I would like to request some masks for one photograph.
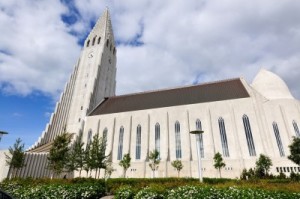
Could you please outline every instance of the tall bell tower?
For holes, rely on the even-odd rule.
[[[69,79],[51,116],[50,120],[41,136],[39,138],[37,142],[26,151],[25,162],[26,166],[21,169],[18,174],[18,177],[41,177],[50,176],[51,172],[47,168],[47,157],[50,149],[55,138],[66,130],[68,133],[77,134],[83,130],[86,116],[92,110],[106,97],[114,96],[116,87],[116,51],[114,38],[111,21],[108,9],[106,9],[104,13],[99,19],[86,39],[80,56]]]
[[[86,115],[94,108],[106,97],[114,96],[116,87],[116,51],[111,21],[108,9],[99,19],[94,27],[86,39],[78,63],[78,73],[75,85],[74,86],[74,91],[70,108],[69,117],[67,124],[67,131],[71,133],[76,133],[82,129]]]

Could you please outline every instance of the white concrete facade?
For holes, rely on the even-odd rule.
[[[122,155],[129,152],[133,161],[127,173],[127,177],[151,177],[151,172],[147,158],[147,154],[159,145],[161,162],[156,177],[168,177],[177,176],[177,172],[171,165],[172,160],[181,159],[184,165],[181,175],[183,177],[198,177],[196,142],[195,136],[188,133],[196,128],[196,120],[201,121],[201,126],[204,131],[203,138],[204,156],[202,160],[204,177],[218,177],[218,171],[214,168],[213,158],[216,152],[221,152],[227,166],[222,171],[222,177],[234,178],[239,177],[244,168],[253,168],[260,153],[270,157],[273,162],[271,172],[276,175],[280,170],[289,175],[291,169],[295,172],[300,172],[300,168],[288,159],[289,151],[288,146],[291,142],[293,136],[300,136],[298,127],[300,123],[300,104],[298,100],[294,99],[284,81],[276,75],[266,70],[261,70],[250,86],[243,78],[238,79],[247,93],[247,97],[219,100],[152,108],[114,112],[89,116],[92,111],[101,106],[107,98],[115,95],[116,81],[116,51],[111,22],[107,9],[104,14],[98,21],[86,40],[79,59],[50,120],[45,130],[35,145],[31,147],[27,153],[25,161],[27,166],[21,170],[19,176],[24,177],[30,176],[35,178],[50,176],[50,172],[47,168],[47,152],[43,147],[52,142],[58,135],[62,133],[64,128],[70,133],[77,134],[83,130],[83,142],[87,142],[88,133],[91,131],[94,136],[97,132],[102,138],[104,129],[107,129],[107,153],[111,153],[113,166],[116,170],[111,177],[121,177],[123,173],[118,160],[120,128],[124,128],[124,135],[122,141]],[[141,126],[140,158],[136,158],[137,142],[137,126]],[[158,123],[160,128],[160,138],[155,140],[155,127]],[[175,123],[180,126],[179,137],[177,132],[177,143],[175,133]],[[176,157],[176,149],[181,151],[181,157]]]
[[[218,173],[213,164],[213,157],[216,152],[222,153],[222,146],[218,121],[221,116],[224,120],[230,157],[223,157],[227,166],[222,171],[222,176],[232,178],[239,177],[244,168],[254,168],[259,154],[264,154],[270,157],[274,163],[270,173],[277,174],[281,167],[293,167],[293,172],[300,172],[299,167],[287,159],[289,152],[288,145],[291,143],[292,137],[298,135],[293,126],[293,120],[299,125],[300,119],[300,106],[299,101],[291,98],[288,90],[287,98],[277,99],[267,99],[255,89],[249,85],[242,79],[243,84],[248,90],[250,97],[246,98],[212,102],[152,109],[91,116],[87,117],[84,133],[85,140],[88,132],[92,130],[93,134],[98,133],[103,137],[103,129],[108,128],[107,145],[107,151],[112,153],[112,160],[117,171],[113,173],[113,177],[121,177],[123,169],[118,165],[117,155],[118,151],[119,133],[121,126],[124,127],[123,154],[130,153],[132,160],[132,164],[127,175],[129,177],[151,177],[151,171],[146,160],[148,152],[155,149],[155,124],[160,123],[160,152],[161,162],[156,176],[163,177],[177,176],[177,173],[171,165],[171,161],[176,160],[175,151],[175,123],[177,120],[180,124],[180,129],[182,157],[181,159],[184,164],[184,168],[181,172],[181,176],[192,177],[198,177],[196,142],[195,135],[190,135],[189,132],[196,129],[196,120],[200,119],[204,132],[203,136],[204,156],[202,160],[204,177],[217,177]],[[250,157],[243,121],[244,114],[249,118],[256,155]],[[141,159],[135,160],[137,125],[140,125],[142,130],[141,149]],[[281,140],[283,146],[284,156],[280,155],[276,139],[273,128],[273,122],[277,123]],[[276,85],[277,82],[272,81],[267,83]],[[263,73],[271,73],[263,70]]]

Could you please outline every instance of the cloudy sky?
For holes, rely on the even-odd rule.
[[[82,44],[98,17],[100,17],[107,6],[110,10],[118,52],[117,57],[117,94],[121,94],[198,83],[242,76],[250,83],[260,68],[265,68],[281,76],[286,82],[296,98],[300,99],[300,86],[299,82],[300,72],[300,1],[290,0],[273,1],[269,0],[254,0],[250,1],[230,0],[166,0],[162,1],[156,0],[52,0],[9,0],[0,2],[0,129],[10,132],[0,141],[0,149],[9,148],[19,136],[25,143],[26,147],[32,145],[37,139],[45,127],[50,115],[79,55]]]

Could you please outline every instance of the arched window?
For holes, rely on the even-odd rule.
[[[157,123],[155,125],[155,151],[156,149],[159,153],[159,157],[160,155],[160,125],[161,124]]]
[[[87,141],[87,145],[89,145],[92,141],[92,130],[90,129],[88,133]]]
[[[201,158],[204,158],[204,152],[203,139],[203,135],[202,133],[200,134],[197,136],[196,135],[196,139],[200,139],[200,150]],[[196,121],[196,130],[202,130],[202,127],[201,122],[198,118]]]
[[[229,152],[227,139],[225,125],[224,120],[221,116],[218,120],[220,133],[221,141],[222,148],[223,152],[223,156],[225,157],[229,157]]]
[[[101,40],[101,36],[100,38],[99,36],[98,41],[97,43],[100,44]]]
[[[107,39],[106,43],[106,47],[110,46],[109,45],[109,40]]]
[[[96,39],[97,36],[96,35],[93,39],[92,44],[92,46],[94,46]]]
[[[285,156],[285,155],[282,142],[281,139],[280,134],[277,123],[275,122],[273,122],[273,129],[276,139],[277,144],[279,151],[281,157]]]
[[[293,120],[292,124],[293,122],[293,128],[294,126],[295,133],[297,137],[300,137],[300,134],[298,126],[295,120]]]
[[[176,155],[176,159],[178,159],[182,158],[181,144],[180,131],[180,123],[177,121],[176,120],[175,127],[175,141]]]
[[[116,51],[116,50],[115,46],[113,50],[113,55],[115,55]]]
[[[107,146],[107,134],[108,130],[106,127],[103,131],[103,135],[102,140],[103,143],[101,144],[105,144],[103,145]],[[106,150],[106,147],[105,148]]]
[[[117,160],[121,160],[123,155],[123,142],[124,130],[123,126],[121,126],[119,134],[119,137],[118,150]]]
[[[87,47],[89,47],[90,41],[91,40],[88,40],[86,46]]]
[[[138,161],[141,157],[141,126],[139,125],[137,126],[136,139],[136,158]]]
[[[107,140],[107,136],[108,130],[106,127],[103,131],[103,140],[106,144]]]
[[[251,156],[256,156],[255,146],[254,143],[253,139],[252,132],[248,116],[247,115],[243,115],[243,121],[245,133],[248,147],[250,157]]]

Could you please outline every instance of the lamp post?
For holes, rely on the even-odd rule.
[[[202,171],[201,155],[200,142],[200,134],[204,133],[204,131],[200,130],[194,130],[196,131],[191,131],[190,134],[195,134],[196,138],[197,153],[198,159],[198,168],[199,180],[201,184],[203,182]]]
[[[1,143],[2,136],[6,134],[8,134],[8,133],[4,131],[0,131],[0,141]]]

